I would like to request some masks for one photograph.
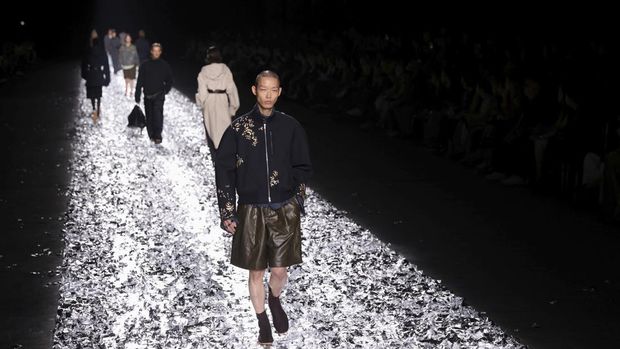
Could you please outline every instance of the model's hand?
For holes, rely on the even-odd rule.
[[[223,222],[223,223],[225,230],[232,234],[234,234],[236,230],[237,224],[238,223],[231,219],[228,219]]]

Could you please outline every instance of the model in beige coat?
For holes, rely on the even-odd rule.
[[[239,107],[239,101],[238,92],[233,77],[232,73],[225,63],[221,63],[221,55],[218,49],[212,46],[207,53],[207,65],[203,66],[197,78],[198,84],[198,91],[196,94],[196,102],[203,112],[204,122],[207,137],[212,152],[218,148],[222,136],[227,127],[231,124],[232,119]]]

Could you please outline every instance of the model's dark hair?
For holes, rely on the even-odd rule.
[[[218,47],[214,46],[210,46],[207,50],[206,58],[206,62],[207,64],[216,63],[222,63],[222,57],[221,52]]]
[[[264,70],[257,75],[255,81],[255,86],[258,86],[259,82],[260,79],[266,77],[274,78],[278,80],[279,84],[280,83],[280,79],[278,74],[270,70]]]

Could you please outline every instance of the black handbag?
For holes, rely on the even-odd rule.
[[[144,114],[142,110],[139,105],[136,104],[132,111],[131,112],[128,116],[128,127],[137,127],[142,128],[146,126],[146,119]]]

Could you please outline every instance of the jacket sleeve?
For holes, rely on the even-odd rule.
[[[296,195],[304,199],[306,198],[305,188],[306,184],[312,173],[312,166],[309,153],[309,150],[306,133],[300,124],[297,124],[294,131],[292,143],[291,156],[291,162],[294,188],[296,188]]]
[[[221,221],[229,219],[237,220],[236,203],[236,162],[237,148],[235,131],[229,126],[224,133],[220,142],[215,158],[215,167],[216,177],[217,195]]]
[[[105,77],[104,78],[104,86],[109,86],[110,80],[110,71],[109,66],[108,59],[106,55],[104,55],[104,59],[102,59],[102,61],[104,72]]]
[[[228,97],[229,103],[229,115],[234,116],[238,109],[240,105],[239,97],[237,88],[233,78],[232,72],[229,71],[229,78],[226,85],[226,89]]]
[[[133,64],[137,66],[140,62],[138,52],[136,46],[132,46],[132,58]]]
[[[201,108],[204,108],[204,104],[208,96],[208,90],[206,84],[206,82],[201,73],[199,73],[197,78],[197,82],[198,90],[195,97],[197,105]]]
[[[88,58],[87,54],[85,54],[82,56],[81,65],[81,75],[82,79],[86,80],[88,75]]]
[[[140,71],[138,75],[136,84],[135,89],[135,102],[138,103],[140,102],[142,90],[143,85],[144,77],[147,73],[148,65],[144,64],[140,66]]]

